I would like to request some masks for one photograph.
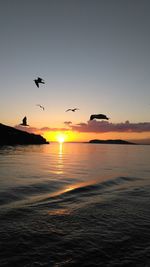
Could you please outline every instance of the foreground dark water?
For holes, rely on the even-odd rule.
[[[52,144],[40,146],[29,146],[7,147],[0,149],[0,220],[1,224],[0,231],[0,266],[27,266],[43,266],[47,267],[72,266],[150,266],[150,146],[141,146],[85,144]]]

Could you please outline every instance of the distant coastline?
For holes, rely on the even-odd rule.
[[[94,140],[90,140],[89,143],[100,144],[116,144],[131,145],[138,145],[135,143],[119,139],[117,139],[111,140],[113,139],[106,140],[92,139]]]
[[[0,145],[21,145],[38,144],[49,144],[49,142],[47,142],[45,138],[44,138],[40,135],[38,135],[30,133],[20,130],[16,129],[13,127],[8,126],[0,123]]]

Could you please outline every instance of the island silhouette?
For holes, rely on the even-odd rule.
[[[106,140],[92,139],[94,140],[90,140],[89,143],[102,144],[117,144],[132,145],[136,145],[136,143],[131,142],[119,139],[115,139],[111,140],[113,139]]]

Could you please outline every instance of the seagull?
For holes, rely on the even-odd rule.
[[[78,108],[74,108],[72,109],[68,109],[64,112],[66,112],[70,111],[75,112],[76,110],[80,110]]]
[[[25,126],[29,126],[27,123],[27,119],[26,115],[23,119],[21,124],[19,125]]]
[[[37,79],[34,79],[34,81],[37,87],[39,88],[39,83],[45,84],[44,80],[42,78],[38,77]]]
[[[41,105],[39,104],[36,105],[43,109],[44,112],[45,108]]]
[[[90,120],[97,119],[104,119],[109,120],[109,119],[106,115],[102,114],[94,114],[90,116]]]

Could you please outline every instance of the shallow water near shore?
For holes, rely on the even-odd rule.
[[[53,143],[49,145],[0,147],[0,219],[1,223],[0,232],[0,266],[15,266],[19,267],[40,266],[50,267],[69,266],[150,266],[150,150],[150,146],[136,145],[113,145],[77,143],[66,143],[60,144]]]

